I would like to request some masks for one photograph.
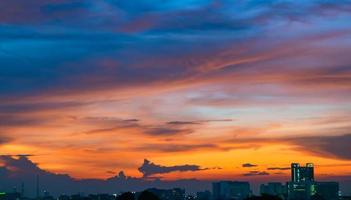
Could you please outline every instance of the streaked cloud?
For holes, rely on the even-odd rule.
[[[270,167],[266,169],[269,170],[276,170],[281,171],[288,170],[292,169],[289,167]]]
[[[345,134],[347,135],[325,136],[318,135],[312,136],[299,136],[295,137],[275,138],[269,138],[271,139],[263,138],[237,139],[231,141],[228,143],[235,144],[257,144],[259,147],[264,145],[277,143],[283,144],[287,144],[291,145],[298,150],[301,151],[319,156],[340,159],[350,160],[351,155],[348,148],[348,145],[351,140],[351,134]]]
[[[264,171],[251,171],[242,175],[245,176],[266,176],[270,175],[270,174]]]
[[[242,164],[242,167],[246,168],[257,167],[258,165],[253,164],[249,163],[246,163]]]
[[[153,175],[162,174],[168,173],[176,171],[193,171],[206,170],[206,168],[201,168],[200,166],[196,165],[190,165],[188,164],[184,165],[170,166],[166,166],[158,165],[154,163],[149,161],[150,160],[145,159],[143,165],[137,169],[142,173],[143,173],[143,177],[148,177]]]
[[[40,168],[49,173],[69,174],[77,178],[108,178],[109,173],[122,170],[135,177],[161,175],[163,180],[185,177],[211,179],[229,177],[233,179],[252,176],[284,177],[271,172],[283,172],[291,160],[309,159],[321,163],[322,173],[326,165],[337,163],[333,168],[337,176],[351,172],[347,167],[351,159],[348,146],[350,139],[351,57],[350,1],[296,1],[284,0],[280,1],[184,0],[173,1],[141,0],[136,3],[129,0],[110,1],[106,0],[37,1],[2,0],[0,11],[0,150],[9,162],[22,162],[34,169]],[[147,160],[141,174],[138,169],[145,156],[159,165]],[[242,163],[255,168],[249,173]],[[115,179],[134,179],[122,174]],[[190,159],[197,165],[185,165]],[[14,155],[19,155],[19,160],[12,160]],[[289,155],[290,161],[285,160],[284,155]],[[212,166],[217,166],[222,170],[214,170]],[[237,167],[233,168],[233,158]]]

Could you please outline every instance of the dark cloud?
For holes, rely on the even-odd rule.
[[[167,122],[167,124],[172,125],[194,125],[201,124],[200,122],[194,121],[169,121],[171,122]]]
[[[40,183],[46,191],[49,191],[52,195],[57,196],[63,193],[68,194],[74,194],[78,191],[86,193],[113,193],[127,191],[141,191],[150,187],[165,188],[170,188],[174,187],[187,188],[187,192],[193,193],[199,191],[210,190],[212,181],[208,181],[192,179],[184,179],[171,181],[156,179],[151,179],[137,178],[128,176],[122,171],[115,176],[112,177],[105,180],[91,179],[84,179],[76,180],[66,175],[51,173],[40,168],[25,156],[21,156],[17,158],[8,155],[0,156],[0,163],[5,164],[0,167],[0,188],[6,191],[12,191],[14,186],[21,187],[21,183],[24,183],[25,189],[25,195],[31,197],[35,197],[36,188],[35,183],[37,173],[40,179]],[[322,177],[318,180],[326,181],[335,180],[340,181],[341,185],[341,190],[347,192],[350,185],[350,176],[345,176],[343,177]],[[250,174],[245,176],[254,176],[260,174],[262,174],[257,176],[264,176],[265,172],[255,171],[246,174]]]
[[[28,113],[44,111],[49,110],[60,110],[64,109],[82,107],[80,106],[88,105],[88,103],[76,102],[54,102],[50,103],[34,103],[20,104],[16,103],[12,104],[4,104],[0,105],[0,110],[1,114],[5,114]]]
[[[287,173],[280,172],[276,172],[273,174],[278,175],[285,175]]]
[[[212,119],[208,120],[204,120],[201,122],[231,122],[235,120],[232,119]]]
[[[289,170],[292,168],[288,167],[270,167],[266,169],[269,170],[279,170],[280,171]]]
[[[40,169],[37,165],[31,162],[26,155],[19,156],[18,160],[14,158],[10,155],[1,155],[0,158],[0,160],[6,169],[13,170],[14,170],[20,175],[25,175],[38,173],[41,174],[46,174],[49,173],[45,171]]]
[[[351,154],[349,150],[349,144],[351,141],[351,134],[347,134],[345,135],[341,135],[327,136],[323,135],[305,136],[278,138],[259,138],[237,139],[231,140],[226,142],[238,148],[242,147],[243,148],[253,148],[248,144],[253,144],[259,147],[264,146],[268,144],[283,143],[293,145],[298,151],[302,151],[319,156],[323,157],[339,159],[347,160],[351,160]]]
[[[2,0],[0,8],[0,128],[40,125],[48,122],[46,117],[35,117],[32,113],[53,110],[63,110],[85,106],[79,102],[65,102],[47,103],[48,99],[63,98],[76,95],[82,100],[86,94],[99,96],[96,92],[112,91],[119,97],[119,92],[140,87],[159,91],[157,87],[168,88],[181,84],[187,88],[193,84],[232,80],[231,85],[240,86],[244,84],[269,84],[270,88],[282,88],[288,85],[303,91],[308,90],[308,95],[313,94],[317,91],[325,91],[328,98],[336,96],[345,99],[349,97],[350,86],[348,48],[337,48],[339,44],[349,45],[343,37],[349,37],[350,31],[344,31],[348,26],[351,1],[347,0],[337,1],[326,0],[306,1],[273,0],[261,1],[242,1],[222,0],[218,1],[206,0],[185,1],[143,0],[136,1],[126,0],[111,1],[107,0],[63,0],[59,1],[37,0]],[[351,156],[349,151],[350,135],[330,136],[319,136],[272,139],[262,138],[232,141],[228,148],[258,148],[271,143],[287,143],[294,146],[298,150],[329,158],[350,160]],[[192,133],[191,125],[206,123],[206,121],[173,121],[165,124],[149,126],[142,124],[138,119],[84,119],[99,128],[86,132],[90,134],[113,132],[122,129],[136,129],[141,133],[151,136],[164,136],[172,139]],[[60,176],[41,170],[24,155],[17,155],[21,158],[17,160],[8,155],[2,158],[8,165],[6,173],[13,175],[11,168],[24,168],[42,176],[62,180],[63,185],[77,184],[70,177]],[[176,152],[206,149],[225,150],[220,146],[206,143],[195,145],[180,144],[154,146],[155,151]],[[273,102],[274,96],[260,95],[265,98],[238,99],[240,95],[234,91],[229,99],[224,95],[211,95],[214,103],[206,106],[213,106],[226,103],[241,103],[263,101]],[[0,132],[0,144],[8,143],[12,140]],[[28,185],[33,183],[33,174],[28,173]],[[105,183],[99,180],[90,180],[89,184]],[[326,40],[333,45],[332,49],[325,46]],[[150,144],[139,148],[152,150]],[[21,180],[17,180],[9,183],[14,185]],[[138,96],[139,92],[127,91]],[[299,57],[308,57],[307,62]],[[162,169],[166,166],[153,165]],[[131,178],[131,182],[140,182]],[[23,112],[28,116],[20,116]],[[310,41],[314,47],[309,46]],[[289,50],[286,54],[286,46]]]
[[[253,164],[249,163],[246,163],[242,164],[242,167],[246,168],[257,167],[258,165]]]
[[[88,117],[81,119],[77,119],[78,122],[90,124],[94,124],[99,127],[102,127],[100,128],[94,129],[84,132],[86,134],[97,134],[115,132],[125,129],[140,129],[141,133],[144,127],[144,126],[140,124],[139,120],[137,119],[124,119],[105,117]]]
[[[270,174],[264,171],[251,171],[242,175],[245,176],[265,176],[270,175]]]
[[[242,56],[234,54],[227,55],[227,51],[232,51],[226,46],[238,46],[262,35],[262,27],[272,20],[282,19],[287,21],[296,18],[306,18],[311,15],[321,15],[320,10],[348,10],[349,6],[348,1],[332,2],[317,1],[309,3],[285,1],[279,2],[249,2],[243,1],[234,4],[230,1],[222,1],[218,4],[211,1],[203,1],[171,3],[165,2],[160,3],[146,2],[137,5],[124,1],[87,1],[77,0],[73,2],[68,0],[51,2],[41,0],[23,3],[19,0],[4,0],[0,9],[0,21],[7,25],[0,26],[1,37],[7,40],[0,48],[0,65],[5,67],[1,68],[0,75],[1,84],[0,89],[1,99],[17,99],[17,95],[26,97],[43,95],[56,96],[64,94],[79,94],[97,91],[126,88],[165,83],[176,83],[180,81],[193,80],[200,64],[212,63],[219,66],[226,63],[218,63],[214,58],[217,54],[229,56],[231,61],[240,60]],[[254,54],[257,50],[255,46],[251,46],[245,54]],[[125,29],[131,29],[135,34],[125,34]],[[213,44],[211,49],[205,48],[209,44]],[[228,66],[239,67],[228,62]],[[236,30],[239,34],[231,34]],[[231,38],[227,35],[236,35]],[[91,32],[91,28],[97,31]],[[211,74],[205,74],[206,78]],[[344,83],[348,83],[345,78]]]
[[[16,127],[34,125],[39,125],[44,123],[48,121],[47,119],[43,119],[34,117],[23,116],[9,115],[0,115],[0,126],[4,127],[2,128],[9,127]]]
[[[234,120],[230,119],[214,119],[212,120],[206,120],[190,121],[171,121],[166,123],[169,125],[177,125],[181,126],[186,125],[197,125],[206,123],[215,122],[230,122]]]
[[[193,132],[193,130],[191,129],[178,129],[166,127],[154,127],[152,128],[146,128],[143,132],[148,135],[159,136],[167,136],[178,135],[189,134]]]
[[[140,151],[146,151],[151,152],[149,151],[162,152],[169,152],[167,153],[177,152],[198,151],[206,149],[212,149],[225,150],[229,150],[225,148],[223,148],[215,144],[169,144],[158,144],[154,143],[156,144],[147,144],[133,148],[134,149]]]
[[[139,132],[139,133],[154,136],[161,136],[159,137],[166,136],[164,137],[178,135],[189,134],[193,132],[193,130],[189,128],[179,128],[173,127],[169,124],[157,126],[152,126],[143,124],[137,119],[126,119],[126,120],[114,118],[107,118],[99,117],[101,118],[91,117],[81,119],[77,119],[83,122],[88,123],[92,123],[96,125],[103,127],[101,128],[90,130],[85,132],[86,134],[90,134],[107,133],[116,132],[123,129],[133,129]]]
[[[312,153],[320,156],[340,159],[351,160],[351,153],[349,145],[351,142],[351,134],[346,134],[348,135],[325,136],[313,136],[309,137],[291,138],[286,140],[291,143],[292,143],[297,146],[297,148],[303,151],[311,152]]]
[[[154,16],[145,22],[148,26],[141,26],[150,29],[169,29],[173,26],[179,28],[188,29],[196,27],[206,29],[217,27],[231,29],[247,25],[256,24],[259,22],[272,20],[276,17],[283,17],[289,19],[298,19],[305,15],[321,15],[329,11],[348,11],[350,8],[349,1],[324,1],[320,0],[311,2],[273,1],[244,1],[233,4],[231,0],[225,0],[218,3],[208,0],[199,0],[190,2],[182,0],[176,3],[157,0],[147,1],[142,0],[137,3],[132,3],[128,0],[114,1],[103,0],[98,2],[89,0],[85,1],[79,0],[71,1],[49,2],[41,0],[22,3],[18,0],[4,0],[1,10],[0,21],[9,24],[30,24],[34,25],[43,24],[66,26],[78,25],[82,27],[89,25],[99,28],[103,28],[111,30],[113,25],[118,26],[127,25],[132,22],[137,23],[143,17]],[[250,15],[241,15],[237,13],[238,9],[244,12],[254,13]],[[100,19],[94,23],[89,21],[93,21],[94,17]],[[168,19],[164,17],[167,14],[171,15]],[[229,12],[226,9],[233,10],[234,14]],[[200,18],[201,13],[205,20]],[[182,23],[176,20],[181,19]],[[27,8],[24,12],[22,8]],[[217,11],[222,9],[222,13]],[[77,18],[72,19],[73,15]],[[231,13],[232,18],[229,17]]]
[[[113,171],[108,170],[110,171],[106,171],[107,174],[111,174],[115,175],[117,173]]]
[[[0,155],[0,156],[9,157],[28,157],[26,158],[30,157],[37,156],[33,154],[17,154],[9,155],[11,154],[7,154],[5,155]]]
[[[8,143],[12,141],[13,139],[12,138],[8,136],[3,134],[3,133],[0,132],[0,145]],[[1,126],[1,122],[0,124]]]
[[[138,119],[127,119],[123,121],[128,122],[136,122],[134,123],[141,121]]]
[[[162,188],[183,187],[189,188],[190,192],[202,191],[202,190],[210,188],[211,182],[207,181],[201,181],[193,179],[186,179],[171,181],[164,181],[159,179],[155,180],[151,180],[142,178],[136,178],[128,176],[122,171],[115,176],[105,180],[99,179],[80,179],[78,180],[64,174],[57,174],[46,171],[38,167],[38,165],[34,163],[25,155],[17,155],[13,156],[7,155],[2,155],[0,158],[0,162],[2,165],[0,168],[0,189],[7,191],[11,191],[15,185],[15,187],[20,188],[22,183],[25,185],[25,195],[29,197],[35,197],[36,186],[34,183],[38,174],[40,183],[42,189],[50,192],[51,195],[57,196],[64,193],[67,194],[76,194],[77,191],[88,193],[113,193],[125,191],[140,191],[152,187]],[[114,172],[108,171],[109,175]]]
[[[150,160],[145,159],[144,162],[140,168],[137,169],[142,173],[144,177],[148,177],[153,175],[162,174],[178,171],[184,172],[185,171],[196,171],[205,170],[208,168],[201,168],[200,166],[196,165],[187,165],[167,166],[158,165],[154,163],[149,161]]]

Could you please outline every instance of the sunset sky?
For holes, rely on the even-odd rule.
[[[222,179],[245,180],[259,179],[272,180],[288,180],[290,175],[289,167],[291,162],[315,162],[317,178],[351,177],[351,0],[315,0],[169,0],[1,0],[0,11],[0,153],[8,156],[23,155],[43,169],[54,173],[67,174],[75,178],[106,178],[114,176],[122,169],[128,176],[148,178],[159,177],[166,180],[189,178],[209,180]],[[142,165],[150,170],[143,173],[139,169]],[[8,163],[0,160],[1,166],[7,167]]]

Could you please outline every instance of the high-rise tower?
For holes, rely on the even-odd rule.
[[[291,181],[296,183],[297,182],[303,182],[307,181],[312,182],[314,181],[314,165],[311,163],[307,163],[306,166],[301,166],[297,163],[292,163],[291,166]]]
[[[291,181],[294,182],[299,182],[300,178],[300,165],[297,163],[292,163],[291,166]]]

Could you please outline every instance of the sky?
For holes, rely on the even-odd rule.
[[[234,180],[263,181],[275,180],[288,181],[290,174],[289,167],[292,162],[315,163],[317,180],[351,180],[351,41],[351,0],[307,0],[141,0],[2,0],[0,8],[0,153],[0,175],[19,174],[26,170],[53,175],[60,174],[76,180],[96,179],[107,180],[123,171],[127,176],[140,180],[176,181],[186,179],[208,181],[224,179]],[[343,186],[351,191],[351,183]]]

